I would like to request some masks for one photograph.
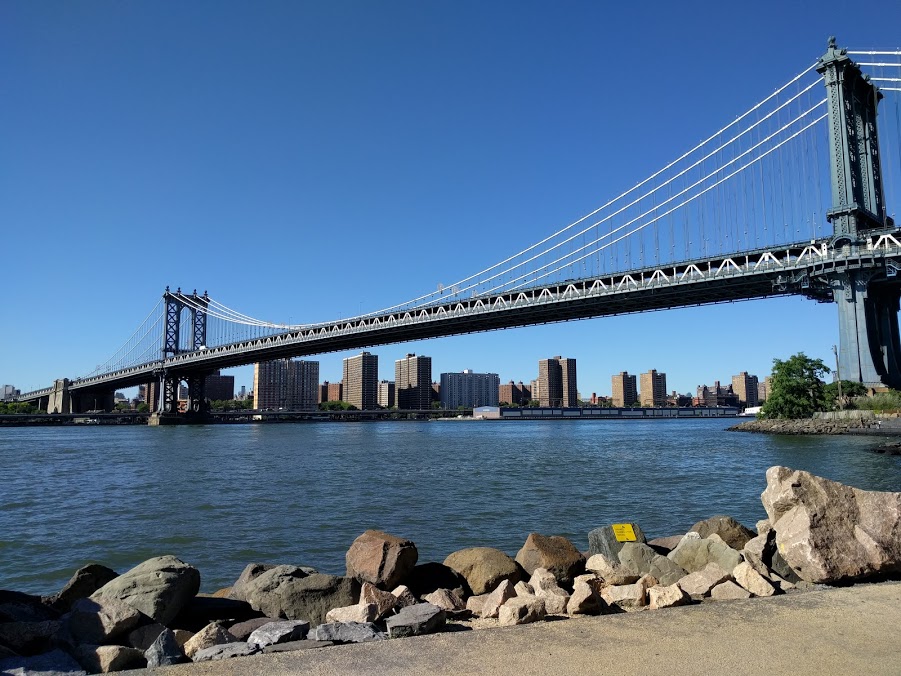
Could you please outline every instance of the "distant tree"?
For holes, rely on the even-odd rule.
[[[347,402],[341,401],[327,401],[319,404],[319,409],[329,411],[351,411],[358,410],[357,407]]]
[[[785,360],[773,359],[772,385],[766,402],[761,410],[760,417],[765,418],[801,419],[811,417],[814,412],[825,410],[826,402],[824,391],[825,385],[822,379],[831,372],[822,360],[809,358],[803,353],[798,353]]]
[[[139,403],[136,409],[138,413],[147,413],[150,411],[150,407],[148,403]]]
[[[118,411],[129,411],[131,410],[131,406],[129,403],[125,402],[120,402],[115,405],[115,410]]]
[[[442,408],[441,402],[439,401],[433,401],[431,404],[431,408],[436,410]]]
[[[888,390],[890,391],[877,393],[872,396],[861,396],[854,399],[854,405],[860,409],[879,411],[896,411],[901,410],[901,392],[894,390]]]
[[[857,397],[866,395],[868,389],[862,384],[857,382],[842,380],[841,383],[842,401],[840,402],[838,397],[839,387],[838,381],[829,383],[824,386],[824,394],[827,407],[832,409],[845,408],[855,408],[856,406],[853,400]]]

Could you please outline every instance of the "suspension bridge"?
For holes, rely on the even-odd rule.
[[[264,321],[235,310],[205,293],[167,290],[132,336],[108,361],[78,379],[58,379],[52,386],[20,395],[19,400],[34,402],[49,412],[71,412],[110,407],[114,389],[155,382],[160,387],[159,414],[175,415],[179,383],[188,383],[189,415],[204,413],[204,379],[212,370],[280,358],[310,355],[443,336],[586,318],[794,294],[837,305],[840,343],[839,362],[842,378],[874,386],[901,387],[901,347],[897,317],[901,292],[901,234],[885,203],[897,203],[901,180],[901,51],[846,51],[831,39],[826,53],[764,99],[643,181],[540,241],[486,269],[399,304],[346,319],[294,325]]]

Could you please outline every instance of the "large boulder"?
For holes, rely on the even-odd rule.
[[[115,598],[102,597],[97,599],[82,598],[74,602],[70,613],[65,616],[65,623],[71,635],[77,642],[96,645],[101,645],[120,635],[131,631],[141,622],[143,615],[131,605]]]
[[[726,581],[732,581],[732,577],[731,573],[712,561],[702,569],[687,575],[678,582],[678,586],[686,593],[695,598],[701,598],[710,595],[711,590],[716,586]]]
[[[313,625],[322,623],[330,609],[353,605],[359,602],[360,586],[356,579],[322,574],[305,575],[298,568],[293,574],[290,566],[279,566],[264,573],[249,583],[245,588],[247,600],[254,609],[261,612],[268,617],[309,621]],[[298,578],[296,574],[304,575]]]
[[[586,571],[598,575],[606,585],[622,585],[634,583],[642,576],[624,566],[618,560],[612,560],[603,554],[593,554],[586,562]]]
[[[144,652],[144,656],[148,667],[168,666],[182,663],[190,661],[185,654],[183,648],[179,645],[174,633],[165,627],[164,629]]]
[[[498,618],[498,624],[501,626],[510,626],[534,622],[545,619],[546,615],[545,603],[543,599],[536,596],[523,596],[510,599],[500,608]]]
[[[60,613],[44,603],[40,597],[9,590],[0,590],[0,623],[7,622],[36,622],[59,619]]]
[[[161,624],[168,624],[197,593],[200,585],[200,575],[197,569],[170,555],[150,559],[107,583],[90,596],[93,600],[102,597],[115,598],[125,602]]]
[[[256,645],[262,648],[271,645],[306,639],[311,625],[305,621],[290,620],[271,622],[253,631],[247,639],[247,643]]]
[[[198,631],[211,622],[222,621],[240,622],[259,617],[260,613],[252,608],[246,601],[229,598],[206,596],[196,596],[187,603],[173,620],[169,623],[170,628],[186,629],[193,632]]]
[[[60,621],[49,620],[38,622],[16,622],[0,623],[0,646],[4,646],[19,655],[29,656],[39,654],[51,649],[60,632],[62,625]]]
[[[510,584],[509,580],[502,580],[500,584],[491,592],[483,598],[477,613],[484,618],[497,618],[500,607],[504,605],[508,600],[518,595],[514,590],[514,585]],[[475,599],[481,597],[471,597]]]
[[[803,580],[813,583],[831,583],[853,581],[877,575],[901,573],[901,493],[866,491],[851,487],[798,470],[775,466],[766,471],[767,487],[761,496],[764,507],[776,533],[777,550],[788,564]]]
[[[569,539],[561,536],[547,536],[536,533],[530,533],[523,546],[516,555],[515,560],[530,576],[538,569],[546,569],[563,585],[571,587],[575,577],[585,572],[585,558]]]
[[[711,535],[716,534],[729,546],[740,551],[751,538],[755,537],[756,533],[729,516],[715,516],[694,524],[690,530],[698,533],[703,538],[707,538]]]
[[[509,580],[513,585],[522,579],[522,573],[520,568],[514,560],[502,551],[493,548],[483,547],[475,547],[457,551],[451,554],[445,559],[444,564],[462,575],[466,580],[473,594],[480,595],[491,591],[503,580]]]
[[[72,656],[58,648],[48,652],[33,656],[18,656],[0,659],[0,674],[11,674],[27,676],[82,676],[86,673]]]
[[[367,530],[355,540],[346,554],[347,576],[355,578],[361,582],[368,582],[386,590],[396,587],[411,573],[418,560],[418,550],[413,542],[378,530]]]
[[[626,542],[618,555],[622,566],[634,573],[639,577],[649,574],[656,578],[661,585],[667,586],[675,584],[680,579],[686,575],[686,571],[673,561],[658,553],[648,545],[636,542]]]
[[[589,551],[589,557],[600,553],[611,560],[616,561],[619,552],[625,542],[632,541],[647,544],[646,536],[638,524],[634,523],[623,524],[609,525],[594,529],[588,533]],[[628,537],[628,526],[635,537],[634,541]]]

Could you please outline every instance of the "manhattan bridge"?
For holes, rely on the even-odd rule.
[[[885,202],[897,203],[901,189],[901,51],[851,51],[838,48],[832,38],[825,54],[738,117],[650,176],[581,218],[490,267],[396,305],[341,320],[295,325],[266,321],[233,309],[210,295],[167,289],[145,320],[115,354],[91,373],[18,396],[50,412],[73,413],[112,406],[112,392],[125,387],[156,382],[160,389],[159,415],[176,416],[179,384],[188,384],[188,417],[205,412],[204,379],[213,370],[263,361],[527,325],[793,294],[837,305],[840,377],[872,386],[901,387],[901,347],[898,318],[901,289],[901,235]]]

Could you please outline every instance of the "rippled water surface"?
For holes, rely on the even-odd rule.
[[[444,559],[451,551],[468,546],[494,546],[514,555],[530,532],[564,535],[587,549],[587,532],[600,525],[627,520],[639,522],[650,538],[684,532],[696,521],[717,514],[731,514],[750,527],[765,515],[759,500],[768,467],[781,463],[866,489],[901,491],[901,458],[866,452],[880,442],[866,437],[779,437],[725,432],[730,421],[702,420],[651,421],[408,422],[282,424],[153,428],[140,426],[0,429],[0,587],[35,593],[54,593],[80,565],[95,561],[123,571],[148,557],[172,553],[200,568],[204,592],[230,585],[249,561],[311,565],[324,572],[344,573],[344,554],[355,537],[368,528],[379,528],[415,541],[422,561]]]

